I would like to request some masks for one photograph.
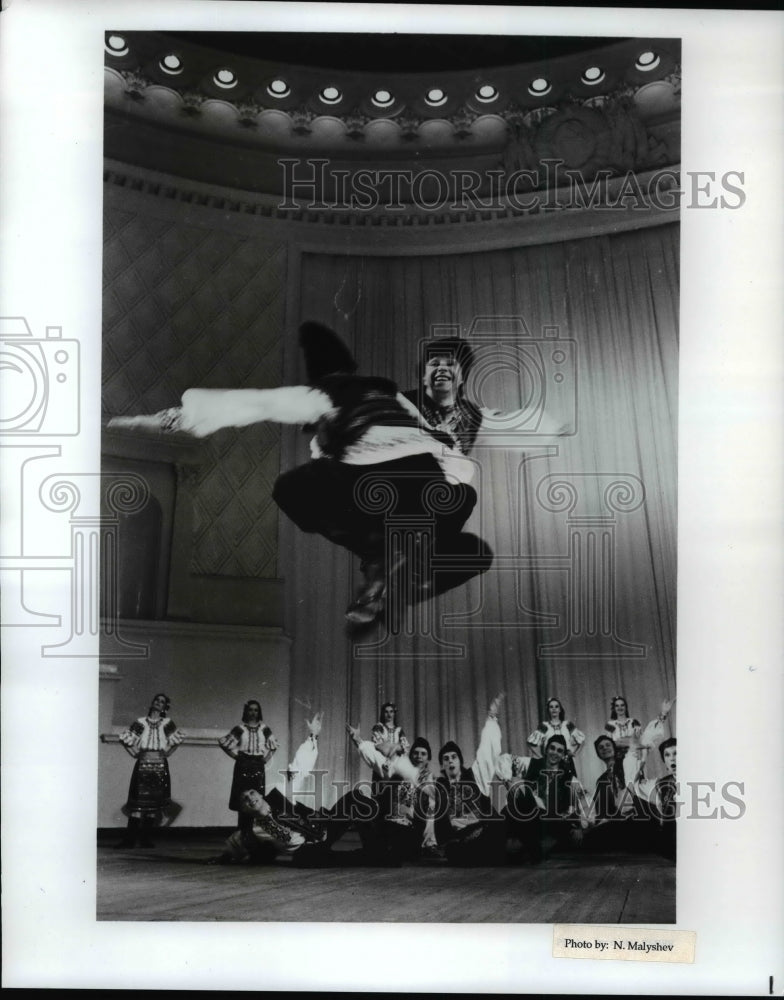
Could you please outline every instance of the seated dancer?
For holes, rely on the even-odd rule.
[[[435,834],[438,845],[443,849],[449,863],[458,866],[490,866],[504,863],[506,834],[503,818],[493,809],[490,797],[490,789],[501,747],[501,733],[497,718],[502,695],[498,695],[490,705],[473,766],[465,768],[462,752],[455,742],[447,741],[438,754],[443,773],[436,781],[437,794],[435,819]]]
[[[133,769],[125,811],[128,817],[127,832],[116,847],[134,847],[138,838],[139,846],[147,848],[154,846],[145,829],[160,823],[164,809],[171,804],[171,787],[169,767],[167,759],[182,742],[185,736],[167,715],[170,708],[170,700],[166,694],[160,693],[155,695],[146,716],[137,719],[119,737],[120,744],[136,761]]]
[[[509,835],[522,843],[519,860],[526,859],[535,864],[543,860],[553,847],[579,843],[583,836],[575,804],[579,783],[568,771],[566,739],[560,735],[554,735],[547,741],[543,758],[522,757],[505,754],[498,758],[497,773],[507,787],[507,803],[504,811]]]
[[[346,794],[327,815],[327,845],[343,832],[335,823],[336,819],[354,823],[358,829],[366,859],[371,863],[398,864],[404,860],[412,860],[419,856],[424,836],[432,840],[432,821],[435,798],[433,783],[428,770],[415,765],[406,753],[407,741],[403,735],[397,744],[385,739],[384,729],[378,723],[373,726],[371,741],[361,741],[358,727],[347,726],[347,730],[362,759],[382,776],[371,797],[356,789]]]
[[[317,846],[323,842],[326,834],[309,825],[305,819],[277,816],[268,802],[257,789],[247,789],[239,795],[239,808],[248,818],[249,822],[243,823],[227,840],[221,854],[207,860],[206,864],[230,864],[234,863],[269,864],[280,854],[297,856],[295,863],[320,865],[329,863],[330,859],[325,857],[325,850]]]
[[[219,747],[235,761],[228,808],[238,813],[238,826],[249,825],[249,814],[242,812],[239,808],[239,801],[241,793],[249,789],[256,789],[263,796],[265,792],[265,766],[278,748],[278,743],[270,728],[263,724],[261,704],[256,700],[249,700],[243,707],[241,723],[236,726],[227,734],[218,740]]]
[[[461,530],[476,503],[476,492],[467,484],[474,472],[449,435],[431,428],[390,379],[356,376],[356,363],[336,334],[318,323],[306,323],[299,329],[309,384],[262,390],[249,389],[233,390],[187,389],[180,405],[150,416],[114,417],[108,426],[165,431],[183,431],[202,438],[224,427],[240,427],[264,421],[303,425],[316,430],[311,446],[315,460],[278,478],[272,495],[283,511],[305,532],[318,532],[360,557],[366,585],[346,613],[351,624],[369,624],[380,614],[389,578],[404,567],[404,554],[387,552],[386,514],[374,506],[373,490],[391,485],[395,496],[394,515],[435,524],[435,547],[449,556],[466,554],[466,562],[449,574],[439,574],[438,585],[443,591],[488,569],[492,556],[485,543]],[[433,579],[420,577],[418,587],[408,591],[412,600],[423,599],[433,593]],[[437,513],[429,499],[437,491]]]
[[[300,803],[292,803],[275,788],[265,797],[274,817],[282,821],[304,822],[307,829],[322,832],[321,855],[310,851],[296,857],[295,864],[327,865],[335,863],[348,864],[398,865],[405,859],[417,857],[428,822],[432,825],[432,781],[428,772],[414,765],[406,755],[407,742],[404,736],[396,745],[385,739],[384,727],[377,722],[372,729],[371,740],[362,740],[358,727],[346,727],[363,760],[383,777],[378,793],[370,796],[357,788],[347,792],[332,808],[314,810]],[[358,852],[342,852],[336,857],[330,849],[352,825],[358,830],[363,848]],[[316,759],[304,743],[296,755],[303,765],[313,767]]]
[[[431,770],[432,752],[430,744],[428,740],[420,736],[413,741],[409,753],[409,758],[419,772],[417,782],[420,787],[434,791],[436,779]],[[414,823],[421,846],[421,856],[427,858],[440,857],[440,853],[435,835],[434,816],[426,812],[424,816],[420,815],[415,816]],[[435,809],[435,798],[433,797],[431,805]]]
[[[627,784],[623,768],[623,760],[611,738],[603,733],[594,742],[594,750],[606,768],[597,780],[593,797],[587,808],[582,809],[581,821],[584,831],[583,845],[586,850],[595,851],[626,850],[646,850],[649,844],[648,812],[631,785]]]
[[[664,725],[669,715],[673,702],[667,699],[663,700],[658,717],[650,722],[644,729],[639,721],[629,717],[626,699],[622,696],[614,696],[610,702],[611,714],[605,728],[623,759],[623,767],[626,785],[632,784],[644,777],[644,767],[648,751],[658,745],[665,737]]]
[[[677,797],[677,740],[673,736],[661,742],[658,748],[660,756],[668,773],[657,780],[645,779],[639,782],[635,788],[636,793],[648,802],[650,809],[650,818],[653,829],[652,841],[654,848],[666,857],[674,860],[676,856],[676,823],[678,808]]]
[[[562,704],[558,698],[550,698],[547,703],[547,719],[543,720],[535,731],[528,736],[527,743],[535,757],[541,757],[548,740],[552,735],[562,735],[566,741],[567,749],[567,769],[572,776],[576,776],[574,759],[581,750],[586,738],[584,734],[573,723],[565,718],[565,711]]]

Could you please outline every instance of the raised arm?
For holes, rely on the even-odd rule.
[[[370,741],[361,739],[359,726],[354,727],[350,725],[346,725],[346,730],[363,761],[376,771],[382,772],[384,768],[389,768],[389,758],[382,753],[380,749]],[[391,749],[393,744],[386,744]]]
[[[505,694],[500,693],[490,704],[485,722],[481,733],[475,761],[472,767],[472,771],[477,784],[484,795],[490,795],[490,785],[495,775],[498,760],[501,754],[502,735],[498,721],[498,713]]]
[[[289,764],[287,774],[289,778],[295,780],[299,777],[305,777],[312,771],[316,764],[318,756],[318,738],[322,728],[323,712],[317,712],[311,720],[305,720],[308,730],[308,736],[298,748],[291,763]]]
[[[666,699],[662,702],[658,716],[647,724],[641,734],[640,739],[642,747],[646,750],[655,748],[662,742],[671,735],[668,719],[674,700]]]

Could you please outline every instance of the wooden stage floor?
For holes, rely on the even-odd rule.
[[[554,854],[539,865],[458,870],[438,861],[417,862],[398,868],[356,868],[294,869],[285,858],[269,866],[204,866],[203,860],[220,852],[224,837],[215,833],[160,836],[154,849],[113,849],[122,831],[98,838],[97,919],[108,921],[236,921],[534,923],[666,924],[675,922],[675,864],[653,854]],[[347,848],[358,847],[348,836],[340,843]]]

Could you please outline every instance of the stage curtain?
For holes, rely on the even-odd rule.
[[[347,634],[342,615],[361,578],[354,557],[317,536],[302,534],[281,516],[280,572],[286,584],[287,629],[292,636],[292,745],[296,745],[305,713],[320,708],[326,713],[318,766],[338,781],[364,776],[343,728],[348,720],[368,735],[382,702],[393,700],[408,737],[427,736],[435,754],[446,739],[457,739],[470,765],[489,700],[499,691],[507,693],[500,719],[506,750],[524,754],[527,737],[541,719],[547,697],[559,696],[569,717],[589,738],[578,760],[579,777],[591,788],[600,769],[590,742],[605,728],[611,696],[620,692],[643,725],[657,714],[662,698],[675,696],[676,560],[678,225],[671,225],[526,248],[456,255],[399,257],[302,254],[298,312],[285,347],[288,381],[305,380],[294,331],[299,320],[314,319],[332,326],[353,349],[362,372],[390,376],[403,388],[414,387],[421,340],[452,326],[465,337],[478,317],[520,317],[534,339],[554,333],[575,343],[576,428],[572,435],[549,440],[551,448],[480,446],[475,452],[481,499],[468,527],[484,537],[498,558],[488,574],[434,600],[398,635],[387,636],[383,625],[360,639]],[[517,407],[527,391],[501,365],[480,385],[484,405]],[[292,430],[284,432],[283,468],[308,459],[307,437]],[[604,558],[608,593],[585,596],[596,576],[577,581],[589,561]],[[606,618],[597,624],[575,617],[586,601]],[[578,491],[571,511],[558,504]],[[651,774],[661,773],[658,755],[652,755]],[[496,320],[496,331],[510,324]]]

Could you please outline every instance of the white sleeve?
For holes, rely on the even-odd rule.
[[[308,736],[295,753],[293,761],[289,765],[289,770],[292,774],[292,782],[291,793],[295,802],[310,789],[310,775],[316,764],[318,756],[318,741],[312,736]]]
[[[308,736],[304,742],[300,745],[295,754],[293,760],[289,766],[289,770],[294,774],[307,774],[311,772],[315,766],[318,756],[318,744],[316,739],[312,736]]]
[[[472,768],[473,775],[482,793],[486,795],[490,795],[490,784],[495,775],[497,761],[501,753],[501,744],[502,740],[500,726],[497,719],[488,715],[482,730],[479,746],[476,752],[476,758]]]
[[[189,389],[183,394],[181,420],[179,428],[198,437],[204,437],[226,427],[241,427],[264,421],[288,424],[305,424],[314,422],[334,408],[331,399],[320,390],[301,385],[267,389]]]
[[[666,718],[663,723],[658,716],[647,724],[640,737],[640,742],[641,746],[648,749],[655,748],[669,736],[669,725]]]
[[[629,786],[637,797],[648,802],[655,802],[655,788],[657,783],[657,779],[651,778],[644,778],[636,780]]]
[[[363,740],[357,745],[357,749],[363,761],[375,770],[382,771],[389,762],[387,758],[381,753],[371,741]]]
[[[390,773],[400,777],[404,780],[416,784],[419,777],[419,769],[413,763],[407,755],[398,755],[392,759],[390,766]]]

